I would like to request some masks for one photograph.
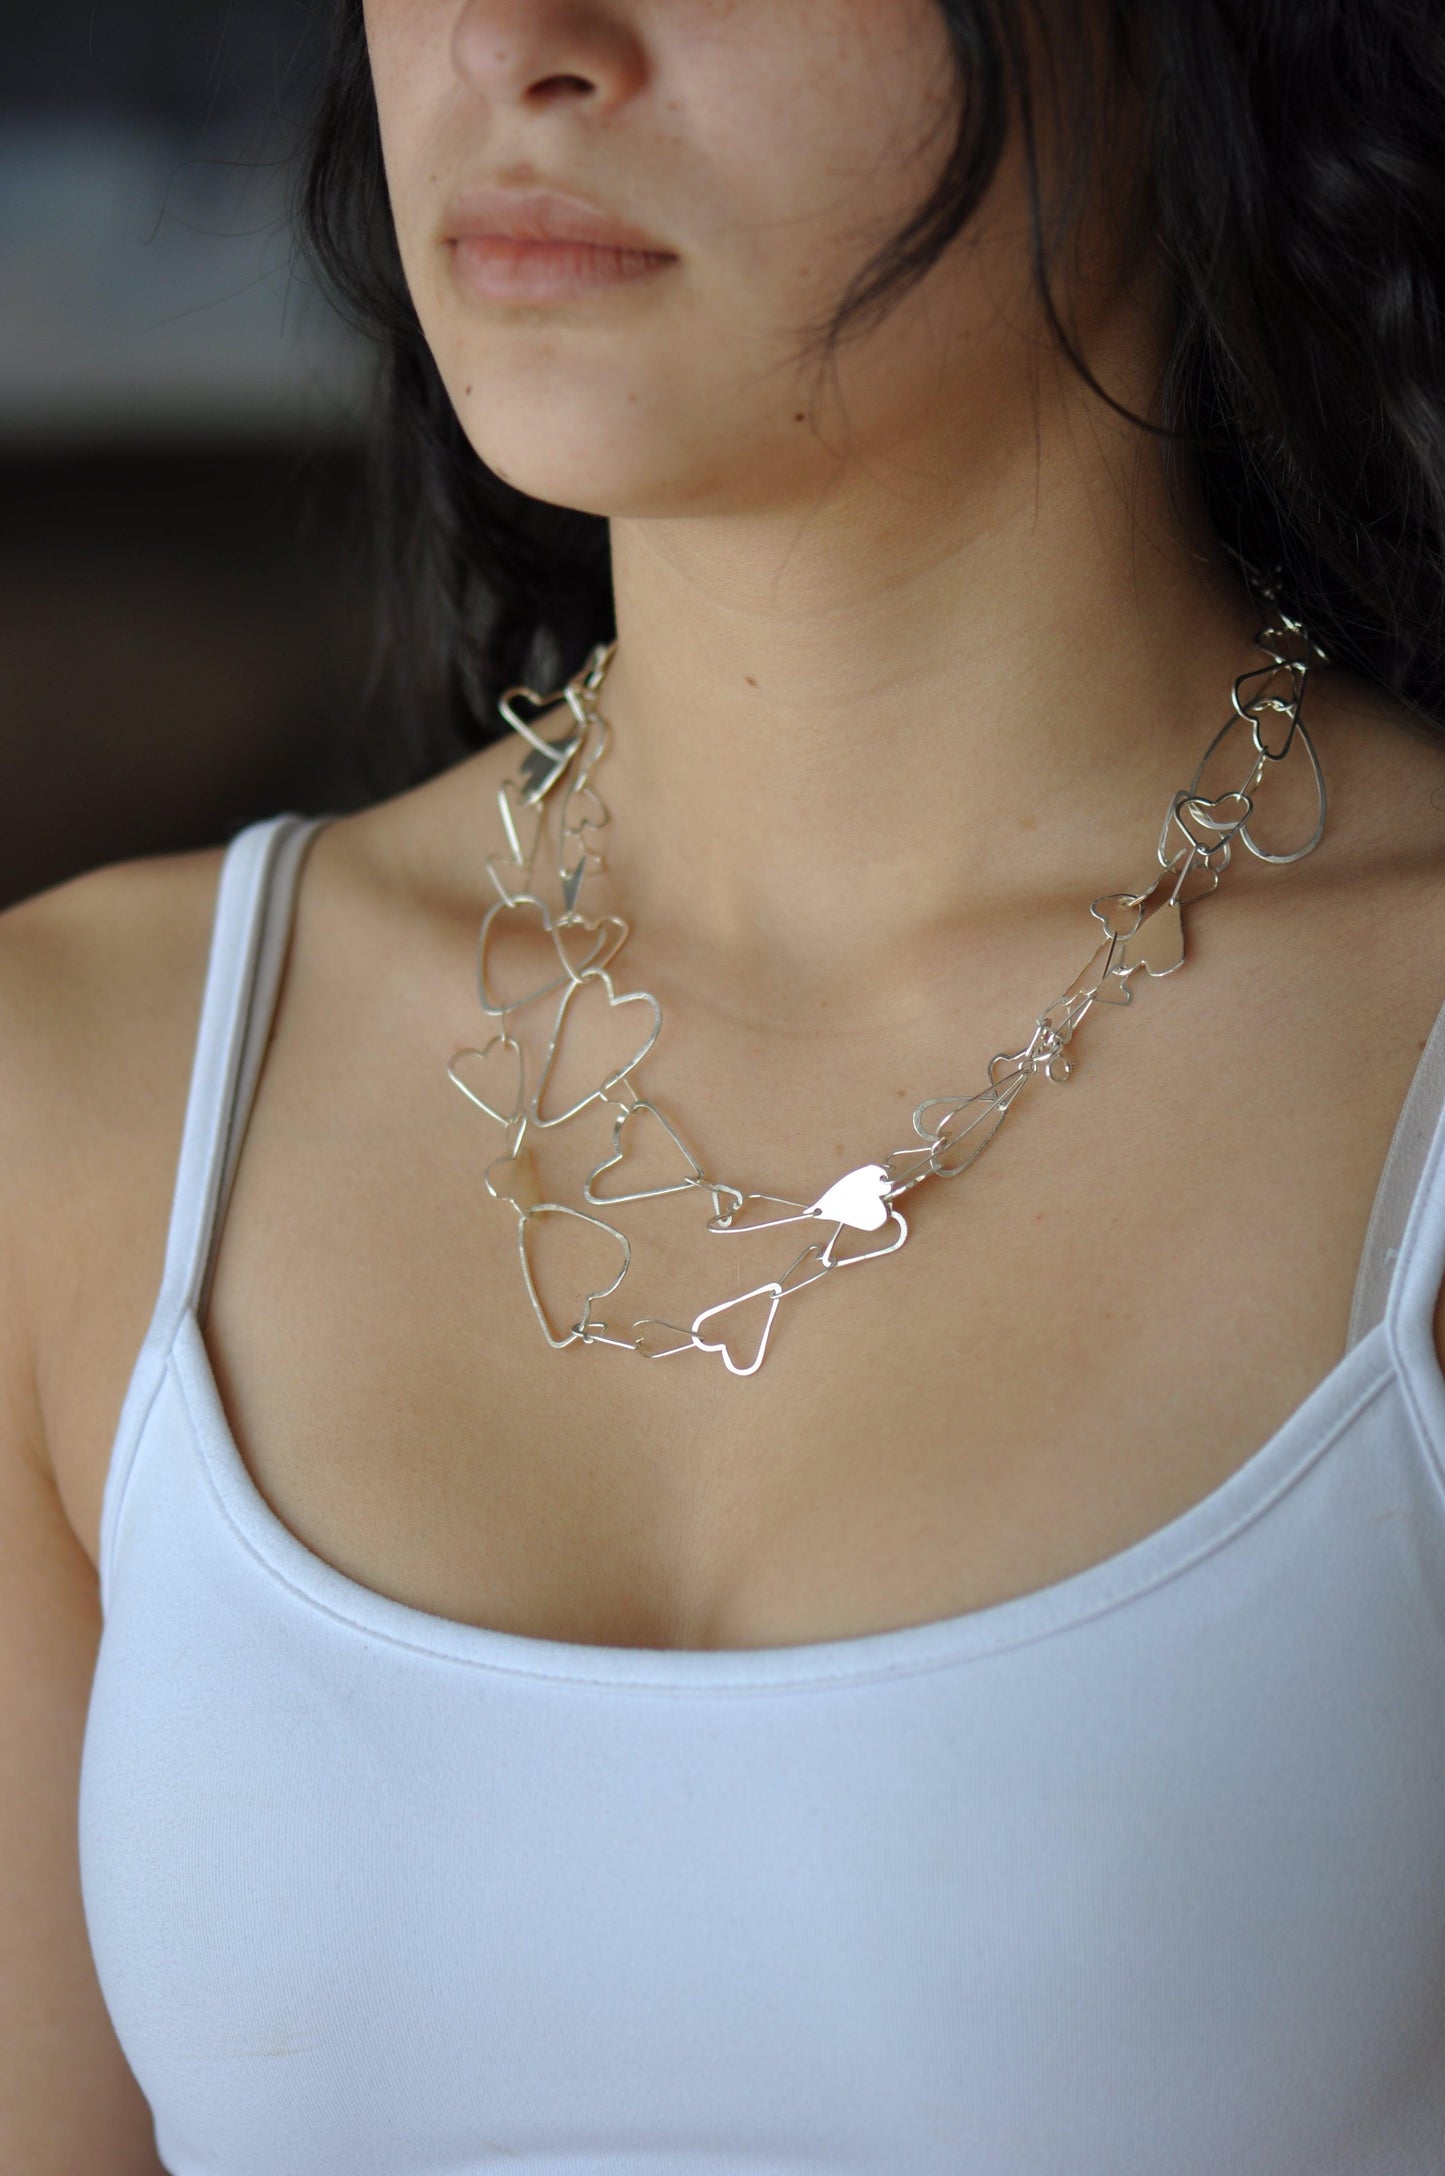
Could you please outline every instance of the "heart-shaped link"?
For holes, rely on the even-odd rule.
[[[573,1218],[611,1236],[623,1251],[620,1265],[610,1281],[587,1291],[581,1309],[576,1311],[579,1320],[586,1321],[593,1301],[604,1299],[617,1289],[630,1266],[631,1248],[624,1234],[603,1220],[565,1204],[543,1201],[524,1209],[518,1221],[518,1243],[524,1281],[528,1295],[549,1344],[558,1350],[572,1342],[581,1334],[576,1326],[569,1327],[564,1335],[558,1335],[549,1320],[537,1291],[528,1245],[528,1235],[538,1220],[552,1216]]]
[[[579,782],[569,788],[561,804],[560,830],[563,837],[580,837],[584,830],[601,831],[610,821],[610,815],[600,796],[590,784]]]
[[[498,709],[504,720],[550,768],[556,764],[557,746],[536,730],[536,718],[555,707],[560,698],[557,694],[543,695],[523,684],[506,689],[498,699]],[[532,713],[530,720],[522,715],[518,707],[519,702]]]
[[[559,955],[571,978],[578,979],[591,968],[608,967],[629,935],[629,925],[620,917],[611,914],[594,920],[568,914],[553,925],[553,934]],[[585,952],[580,950],[582,938],[593,940]],[[573,956],[574,943],[581,956]]]
[[[886,1197],[891,1184],[890,1175],[885,1165],[872,1163],[851,1171],[833,1183],[806,1213],[823,1220],[835,1221],[862,1231],[878,1230],[887,1220],[889,1213]]]
[[[730,1372],[736,1375],[752,1375],[761,1365],[782,1296],[782,1285],[775,1280],[699,1312],[691,1327],[692,1341],[698,1350],[719,1353]],[[752,1359],[745,1364],[734,1356],[730,1336],[737,1336],[737,1321],[727,1320],[760,1299],[766,1299],[768,1303],[762,1326],[752,1346]],[[721,1320],[726,1324],[720,1337],[703,1334],[702,1324]],[[744,1341],[742,1349],[746,1351],[749,1345]]]
[[[536,1089],[529,1107],[535,1122],[544,1129],[564,1123],[595,1101],[603,1098],[642,1062],[655,1043],[661,1028],[661,1008],[651,992],[617,993],[606,969],[589,968],[580,976],[570,979],[561,1003]],[[652,1025],[624,1064],[609,1071],[603,1080],[562,1111],[543,1118],[541,1105],[553,1076],[557,1052],[576,998],[600,985],[610,1009],[638,1005],[651,1009]]]
[[[553,927],[551,912],[539,897],[525,892],[513,900],[498,900],[488,908],[481,925],[477,947],[476,980],[481,1009],[496,1018],[521,1010],[572,980],[567,970],[537,983],[521,982],[521,994],[503,998],[494,983],[488,960],[495,932],[501,931],[496,940],[501,945],[510,936],[515,947],[521,936],[517,922],[540,921],[540,934],[552,939]],[[555,940],[550,948],[556,954]]]
[[[1231,792],[1209,799],[1197,794],[1181,792],[1175,796],[1172,813],[1174,823],[1201,852],[1209,852],[1239,831],[1252,813],[1253,803],[1248,794]]]
[[[642,1317],[632,1323],[634,1349],[645,1357],[656,1359],[698,1349],[691,1330],[656,1317]],[[649,1330],[668,1333],[664,1338],[648,1337]]]
[[[1110,937],[1128,937],[1137,928],[1143,912],[1142,895],[1121,893],[1100,896],[1091,902],[1089,912],[1099,922]]]
[[[524,1064],[522,1048],[512,1037],[501,1031],[480,1050],[469,1048],[457,1051],[447,1066],[448,1076],[464,1095],[479,1109],[505,1127],[510,1127],[523,1110]],[[512,1053],[489,1063],[492,1051]]]
[[[734,1375],[754,1375],[763,1361],[779,1306],[784,1298],[814,1281],[832,1265],[825,1262],[816,1247],[810,1246],[799,1255],[781,1279],[772,1280],[701,1311],[693,1320],[690,1336],[699,1350],[717,1352]],[[768,1301],[766,1314],[750,1360],[745,1364],[734,1358],[728,1332],[736,1333],[737,1323],[728,1324],[720,1338],[702,1334],[702,1323],[722,1321],[761,1298]],[[821,1266],[800,1277],[795,1273],[814,1256]],[[743,1339],[741,1348],[745,1354],[749,1347],[749,1340]]]
[[[703,1168],[663,1114],[649,1101],[640,1098],[620,1112],[613,1125],[613,1153],[592,1168],[583,1183],[583,1198],[593,1203],[641,1200],[679,1192],[686,1192],[705,1182]],[[619,1190],[600,1195],[593,1191],[594,1183],[602,1173],[622,1163],[636,1139],[636,1120],[639,1114],[645,1114],[661,1127],[688,1167],[684,1176],[665,1184],[626,1191]],[[625,1147],[624,1135],[630,1126],[632,1130]]]
[[[1151,976],[1158,977],[1176,971],[1184,959],[1182,912],[1178,902],[1166,902],[1149,915],[1134,936],[1124,942],[1121,972],[1130,973],[1140,967]]]
[[[823,1250],[820,1259],[829,1269],[850,1266],[897,1251],[907,1240],[908,1226],[901,1212],[890,1206],[883,1221],[896,1227],[897,1236],[884,1244],[870,1248],[855,1248],[843,1254],[837,1251],[843,1235],[850,1227],[839,1222]]]
[[[1260,753],[1275,761],[1281,760],[1288,751],[1303,690],[1305,667],[1290,659],[1277,659],[1266,665],[1241,674],[1233,685],[1232,702],[1236,715],[1252,726],[1255,744]],[[1291,723],[1278,748],[1269,743],[1263,729],[1264,712],[1286,717]]]

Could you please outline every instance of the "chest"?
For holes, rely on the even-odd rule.
[[[155,1502],[131,1522],[89,1722],[80,1814],[90,1936],[103,1990],[176,2167],[364,2168],[369,2144],[413,2110],[457,2169],[480,2150],[559,2167],[684,2167],[699,2138],[730,2167],[906,2168],[923,2176],[1100,2176],[1134,2168],[1213,2176],[1223,2169],[1435,2171],[1445,2115],[1439,1900],[1445,1880],[1439,1544],[1411,1558],[1358,1459],[1326,1526],[1346,1548],[1310,1547],[1293,1494],[1279,1510],[1291,1539],[1238,1546],[1113,1608],[1073,1608],[1059,1638],[956,1627],[930,1667],[864,1658],[495,1654],[458,1636],[391,1638],[258,1573],[223,1519],[188,1522],[184,1554]]]
[[[272,1053],[225,1227],[206,1328],[216,1379],[243,1458],[274,1511],[311,1549],[361,1583],[434,1614],[548,1638],[637,1647],[747,1647],[846,1637],[991,1606],[1105,1559],[1189,1509],[1258,1449],[1339,1359],[1374,1185],[1436,1001],[1429,985],[1311,1005],[1329,950],[1261,948],[1245,917],[1203,925],[1196,969],[1145,987],[1128,1013],[1095,1011],[1076,1041],[1070,1082],[1033,1081],[974,1167],[905,1196],[906,1243],[730,1313],[731,1350],[744,1365],[767,1333],[762,1365],[744,1376],[696,1350],[649,1362],[605,1346],[548,1347],[538,1309],[559,1333],[591,1307],[617,1329],[644,1315],[677,1323],[781,1277],[815,1233],[799,1226],[727,1236],[705,1231],[711,1198],[692,1188],[597,1211],[632,1241],[624,1292],[612,1238],[579,1222],[528,1220],[525,1277],[515,1209],[488,1196],[482,1175],[504,1151],[500,1130],[453,1090],[433,1035],[377,1036],[385,1062],[328,1065],[321,1016],[298,1014]],[[914,1103],[962,1085],[944,1041],[890,1070],[858,1045],[811,1035],[755,1043],[700,1007],[677,1004],[645,1072],[646,1091],[716,1178],[808,1202],[841,1173],[909,1140]],[[613,1156],[616,1109],[599,1104],[536,1139],[544,1195],[582,1204],[582,1180]],[[1003,1018],[1008,997],[979,974],[979,1010]],[[897,1234],[845,1233],[843,1250],[860,1255]]]

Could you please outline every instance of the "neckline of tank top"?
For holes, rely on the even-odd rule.
[[[232,1531],[268,1577],[301,1603],[353,1633],[446,1660],[509,1675],[574,1684],[686,1693],[755,1692],[898,1678],[989,1657],[1085,1625],[1163,1585],[1220,1551],[1286,1497],[1392,1378],[1396,1366],[1388,1321],[1381,1321],[1346,1352],[1265,1442],[1213,1489],[1170,1521],[1106,1558],[1038,1589],[950,1617],[858,1635],[782,1646],[692,1649],[612,1646],[512,1632],[422,1610],[353,1579],[309,1548],[273,1511],[249,1472],[230,1428],[197,1314],[189,1307],[180,1315],[168,1358],[215,1500]],[[1444,1378],[1438,1400],[1445,1415]]]
[[[1416,1166],[1406,1224],[1392,1256],[1412,1251],[1406,1293],[1393,1289],[1378,1321],[1355,1341],[1267,1441],[1210,1492],[1174,1519],[1115,1554],[1047,1586],[980,1609],[874,1633],[774,1647],[689,1649],[624,1647],[546,1639],[428,1613],[353,1580],[306,1547],[275,1515],[250,1476],[224,1413],[194,1297],[174,1311],[159,1366],[175,1369],[210,1482],[234,1529],[271,1576],[340,1622],[413,1648],[502,1671],[571,1681],[722,1690],[891,1676],[1000,1651],[1100,1615],[1208,1555],[1284,1492],[1397,1371],[1414,1433],[1445,1446],[1445,1385],[1433,1345],[1431,1311],[1416,1288],[1437,1282],[1436,1265],[1407,1244],[1422,1196],[1432,1189],[1435,1166],[1445,1155],[1444,1105],[1431,1118]],[[330,819],[290,814],[251,826],[252,847],[292,830],[311,835]],[[281,907],[267,878],[259,900],[264,921]],[[1418,1067],[1396,1127],[1414,1097]],[[1318,1418],[1322,1432],[1317,1443],[1309,1438]]]

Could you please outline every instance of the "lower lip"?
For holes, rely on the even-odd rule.
[[[645,281],[678,260],[672,255],[568,241],[545,242],[492,236],[468,236],[454,239],[451,246],[456,277],[467,290],[487,300],[536,302],[558,300]]]

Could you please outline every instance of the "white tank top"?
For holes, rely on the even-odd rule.
[[[161,1294],[125,1402],[103,1500],[103,1630],[85,1737],[79,1816],[84,1905],[102,1990],[173,2176],[467,2176],[503,2167],[561,2176],[1432,2176],[1445,2172],[1445,1391],[1430,1328],[1445,1259],[1445,1011],[1422,1058],[1380,1182],[1345,1357],[1264,1445],[1205,1499],[1117,1555],[1033,1593],[935,1623],[788,1648],[671,1652],[556,1642],[439,1618],[366,1589],[311,1553],[269,1510],[230,1437],[199,1328],[211,1254],[265,1042],[308,822],[285,816],[242,833],[225,859]]]

